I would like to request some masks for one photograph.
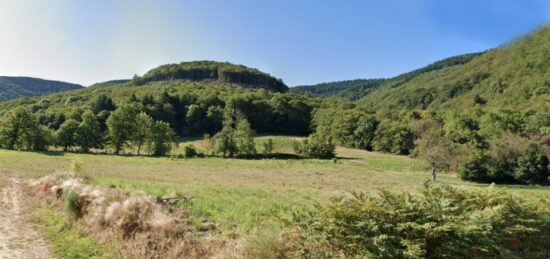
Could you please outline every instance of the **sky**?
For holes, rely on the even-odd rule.
[[[254,67],[283,79],[288,86],[361,78],[375,78],[390,77],[424,66],[440,59],[455,55],[486,50],[518,38],[550,22],[550,1],[545,0],[271,0],[49,0],[0,0],[0,75],[40,77],[89,85],[101,81],[130,78],[163,64],[197,60],[225,61]]]

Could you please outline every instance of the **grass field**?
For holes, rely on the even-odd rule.
[[[249,233],[278,226],[283,218],[288,217],[292,208],[309,206],[316,202],[326,202],[331,196],[344,195],[349,191],[356,191],[374,193],[381,188],[396,191],[415,192],[429,176],[426,165],[421,161],[402,156],[389,155],[344,148],[337,148],[338,159],[332,160],[297,159],[271,159],[249,160],[213,158],[178,159],[137,156],[121,156],[52,152],[40,153],[0,150],[0,168],[3,174],[14,174],[29,178],[60,172],[69,171],[72,161],[78,161],[82,166],[82,173],[99,184],[157,195],[163,195],[178,192],[194,198],[184,206],[197,215],[219,222],[224,234],[237,235]],[[520,195],[550,196],[550,187],[496,186]],[[480,188],[488,185],[463,182],[452,174],[443,174],[438,177],[438,184],[446,184],[461,188]],[[292,138],[286,137],[273,137],[277,152],[285,153],[291,152]],[[196,140],[181,145],[193,144],[200,147],[200,141]],[[264,141],[269,137],[259,137],[257,143]]]

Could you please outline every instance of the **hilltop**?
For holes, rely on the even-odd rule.
[[[4,101],[21,97],[27,97],[43,95],[82,88],[83,86],[76,84],[58,81],[47,80],[29,77],[16,77],[0,76],[0,101]]]
[[[171,64],[163,65],[149,71],[142,76],[134,78],[132,82],[137,85],[142,85],[150,82],[157,81],[183,80],[194,81],[214,81],[223,84],[232,84],[240,86],[244,88],[263,88],[278,92],[285,92],[289,89],[281,80],[259,70],[242,65],[238,65],[225,62],[205,61],[195,61],[191,62],[184,62],[177,64]]]

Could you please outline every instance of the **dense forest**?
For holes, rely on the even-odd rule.
[[[222,84],[236,84],[248,88],[267,88],[265,89],[281,92],[285,92],[289,89],[282,81],[258,70],[235,64],[210,61],[197,61],[193,62],[183,62],[179,64],[172,64],[164,65],[149,71],[141,77],[135,77],[132,82],[137,85],[142,85],[146,83],[156,81],[179,80],[202,81],[215,81]]]
[[[194,62],[162,66],[130,81],[114,82],[99,86],[40,97],[26,98],[0,103],[0,114],[3,118],[0,141],[3,148],[39,150],[55,147],[86,152],[92,149],[108,149],[117,154],[130,146],[140,149],[144,144],[152,155],[163,155],[170,152],[169,144],[184,136],[206,136],[205,141],[214,141],[214,154],[231,157],[255,154],[251,138],[255,133],[309,136],[303,141],[294,145],[297,155],[316,158],[334,158],[336,145],[417,157],[425,160],[431,165],[433,181],[441,171],[458,171],[463,179],[481,182],[536,184],[549,184],[550,106],[547,77],[550,66],[548,27],[522,40],[484,53],[453,57],[392,79],[368,81],[372,85],[381,84],[363,99],[354,102],[341,98],[323,98],[299,91],[286,92],[270,87],[235,87],[235,82],[264,84],[268,82],[244,76],[218,77],[228,71],[248,71],[243,74],[267,75],[247,67],[214,62]],[[85,136],[95,136],[96,142],[88,142]],[[350,86],[366,83],[349,81]],[[339,89],[328,84],[324,89]]]
[[[292,91],[300,92],[309,93],[313,95],[326,97],[329,96],[336,96],[345,98],[351,100],[356,100],[368,94],[384,83],[385,79],[359,79],[353,80],[341,81],[317,84],[318,85],[302,86],[297,86],[290,89]]]
[[[0,76],[0,101],[4,101],[21,97],[27,97],[50,94],[51,93],[61,92],[71,90],[82,88],[81,85],[57,81],[45,80],[36,78],[26,77],[12,77]]]
[[[339,81],[306,86],[298,86],[291,89],[293,91],[298,91],[310,93],[319,96],[337,96],[352,100],[358,100],[368,95],[380,87],[386,87],[395,88],[429,72],[441,70],[452,66],[463,65],[469,62],[474,58],[481,55],[483,53],[471,53],[452,57],[441,60],[422,68],[414,70],[410,72],[402,74],[392,78],[382,79],[362,79]]]

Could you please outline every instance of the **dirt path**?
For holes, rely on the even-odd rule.
[[[29,219],[28,213],[25,207],[22,188],[22,183],[20,179],[3,177],[0,174],[0,259],[9,258],[9,259],[22,258],[43,258],[48,259],[53,257],[45,240],[33,229]]]

